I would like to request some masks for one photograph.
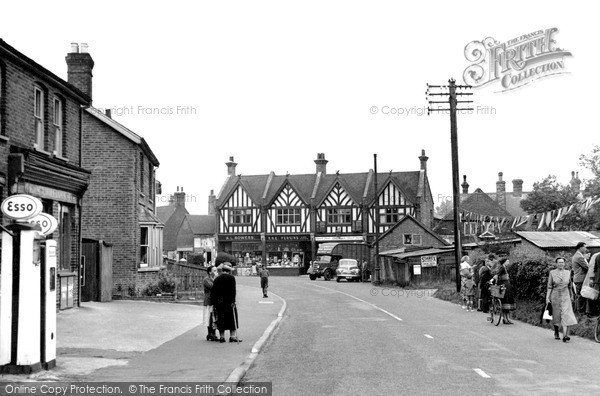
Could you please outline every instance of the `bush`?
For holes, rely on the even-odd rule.
[[[163,293],[173,293],[175,289],[176,285],[176,283],[174,279],[171,275],[165,274],[161,274],[160,278],[158,282],[158,286],[159,290]]]
[[[162,292],[160,287],[156,284],[150,284],[146,286],[146,288],[142,291],[142,295],[145,296],[155,296],[162,293],[160,292]]]
[[[188,254],[187,259],[188,264],[191,264],[201,266],[203,265],[205,261],[204,256],[203,254]]]
[[[545,300],[547,289],[548,272],[553,268],[554,260],[550,257],[543,254],[537,254],[535,255],[529,254],[527,255],[515,256],[509,257],[511,264],[508,269],[511,282],[516,298],[520,300],[526,300],[534,302]]]
[[[233,265],[236,265],[237,260],[234,256],[228,253],[223,252],[219,252],[221,253],[218,253],[215,259],[215,264],[213,265],[217,266],[223,263],[228,262]]]

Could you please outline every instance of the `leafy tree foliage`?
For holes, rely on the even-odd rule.
[[[452,200],[448,199],[444,201],[443,201],[436,207],[435,208],[435,214],[441,217],[445,217],[448,213],[452,213],[453,211],[453,204]]]
[[[589,155],[581,155],[579,159],[581,166],[591,171],[594,177],[594,178],[590,180],[586,180],[585,185],[584,196],[587,197],[592,196],[596,196],[600,195],[600,146],[596,144]]]
[[[569,185],[563,185],[558,183],[555,175],[550,175],[539,182],[535,182],[533,186],[533,190],[526,198],[522,200],[520,204],[523,210],[530,214],[551,211],[578,202],[578,191],[574,191]]]

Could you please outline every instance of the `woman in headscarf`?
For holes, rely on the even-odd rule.
[[[216,336],[215,329],[215,325],[213,322],[213,306],[211,296],[213,286],[213,282],[217,275],[216,267],[211,265],[206,269],[207,273],[207,277],[203,280],[204,298],[204,306],[203,325],[207,327],[208,333],[206,337],[207,341],[218,341],[219,338]]]
[[[565,268],[565,258],[559,257],[555,259],[556,264],[556,268],[550,271],[548,277],[548,282],[546,299],[546,303],[552,302],[552,314],[555,334],[555,339],[560,340],[559,329],[560,325],[563,329],[563,342],[567,342],[571,339],[568,335],[569,327],[578,323],[573,312],[572,304],[573,298],[572,294],[571,271]]]

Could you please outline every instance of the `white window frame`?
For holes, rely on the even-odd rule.
[[[276,225],[301,225],[301,212],[300,208],[278,208],[276,212]]]
[[[55,145],[54,154],[59,157],[63,157],[63,141],[64,137],[63,130],[63,103],[61,99],[57,97],[54,97],[53,106],[53,122],[55,133]]]
[[[420,234],[416,234],[407,233],[403,234],[403,244],[406,245],[417,246],[421,246],[422,244],[422,235]],[[407,236],[410,236],[410,243],[407,243]]]
[[[142,225],[144,226],[140,226],[140,253],[139,260],[140,268],[143,264],[145,268],[146,267],[150,265],[150,226],[146,226]],[[146,228],[146,238],[145,243],[143,243],[142,238],[142,230]],[[142,260],[143,255],[143,251],[144,247],[146,252],[145,257],[145,261]]]
[[[34,86],[34,107],[35,129],[35,142],[34,147],[40,150],[44,149],[45,134],[44,121],[45,100],[44,96],[44,92],[39,86]],[[38,95],[39,97],[39,107],[38,104]]]

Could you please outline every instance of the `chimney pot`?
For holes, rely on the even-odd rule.
[[[513,187],[513,196],[517,197],[521,197],[522,195],[522,190],[523,180],[521,179],[514,179],[513,181],[512,179]]]
[[[86,43],[81,43],[80,46],[80,53],[88,53],[88,44]]]
[[[226,163],[228,175],[231,176],[235,176],[236,174],[236,169],[237,163],[234,162],[234,157],[232,156],[229,157],[229,162]]]
[[[502,181],[503,176],[503,172],[500,172],[498,173],[499,181]]]
[[[111,109],[105,109],[105,113],[107,117],[112,118],[111,113]]]
[[[426,171],[427,167],[427,164],[426,164],[429,157],[426,156],[425,151],[423,148],[422,151],[421,156],[419,156],[420,162],[420,169]]]
[[[71,53],[79,53],[79,47],[78,43],[71,43]]]
[[[467,176],[465,175],[463,175],[463,183],[461,184],[462,188],[462,193],[464,194],[468,194],[469,185],[467,181]]]
[[[499,179],[496,183],[496,200],[499,205],[500,206],[505,209],[506,209],[506,192],[505,181],[502,180],[503,174],[503,172],[499,172],[498,175]]]

